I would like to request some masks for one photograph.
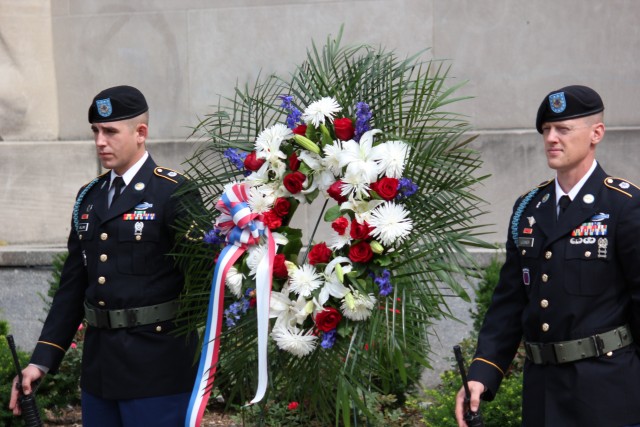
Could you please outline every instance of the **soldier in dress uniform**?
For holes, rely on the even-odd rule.
[[[522,339],[527,354],[523,382],[523,426],[570,427],[574,426],[615,427],[640,425],[640,359],[637,345],[640,335],[640,189],[629,181],[608,175],[595,158],[596,147],[604,137],[603,102],[593,89],[583,86],[569,86],[549,93],[543,100],[537,113],[536,128],[543,137],[548,166],[556,171],[556,178],[542,183],[519,198],[514,205],[506,246],[506,260],[479,335],[477,349],[468,373],[471,410],[477,410],[481,399],[492,401]],[[461,388],[456,400],[456,417],[459,425],[464,427],[463,414],[464,393]]]
[[[73,211],[72,226],[68,241],[69,254],[62,271],[61,281],[29,365],[24,370],[23,391],[29,394],[33,382],[49,372],[55,373],[81,322],[85,319],[88,324],[85,336],[81,379],[83,423],[84,427],[101,426],[175,426],[183,424],[196,372],[197,336],[187,338],[174,335],[176,310],[185,279],[169,255],[176,243],[176,222],[186,199],[199,197],[196,191],[184,192],[180,188],[188,184],[185,178],[173,170],[157,166],[147,152],[145,144],[148,132],[148,107],[142,92],[130,86],[117,86],[102,91],[94,98],[88,113],[99,159],[103,167],[110,170],[80,189]],[[13,389],[10,405],[16,415],[21,413],[16,401],[17,392]]]

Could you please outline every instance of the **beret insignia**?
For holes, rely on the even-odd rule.
[[[566,101],[564,92],[560,92],[558,93],[554,93],[549,96],[549,101],[550,107],[553,112],[558,114],[563,112],[566,108]]]
[[[110,98],[105,98],[107,99],[100,99],[96,100],[96,106],[98,114],[102,117],[109,117],[112,113],[113,110]]]

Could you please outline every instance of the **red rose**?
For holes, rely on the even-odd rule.
[[[287,408],[287,409],[292,411],[298,408],[299,404],[298,402],[293,401],[291,402],[290,402]]]
[[[314,265],[320,263],[328,263],[329,260],[332,253],[332,251],[327,247],[325,242],[323,242],[313,246],[310,251],[308,255],[309,264]]]
[[[285,258],[284,254],[276,254],[274,258],[273,272],[273,276],[278,279],[286,279],[288,276],[288,272],[285,263]]]
[[[336,137],[341,140],[346,141],[352,139],[354,135],[355,131],[352,120],[348,118],[336,118],[334,121],[334,128]]]
[[[277,215],[281,217],[285,217],[289,212],[291,205],[289,200],[285,198],[277,198],[273,206],[272,211]]]
[[[366,221],[362,224],[353,219],[351,224],[350,235],[351,238],[360,240],[363,239],[367,239],[371,230],[370,226]]]
[[[349,223],[348,219],[344,217],[340,217],[332,222],[331,227],[340,235],[344,235],[347,227],[348,227]]]
[[[350,247],[348,255],[349,259],[354,262],[359,263],[365,263],[371,260],[373,253],[369,243],[365,241],[360,241],[360,242]]]
[[[270,210],[271,211],[264,212],[262,215],[262,222],[271,230],[273,230],[279,228],[282,224],[282,218],[277,215],[277,214]]]
[[[323,332],[327,332],[332,330],[336,328],[342,319],[341,313],[336,309],[332,307],[325,307],[324,310],[316,314],[315,319],[316,327]]]
[[[290,193],[295,194],[299,193],[302,190],[304,181],[306,180],[306,176],[302,173],[298,171],[295,171],[284,176],[283,183],[285,187]]]
[[[265,163],[265,159],[258,159],[255,151],[251,151],[246,157],[244,161],[244,168],[250,171],[255,171],[259,170],[261,166]]]
[[[289,158],[289,167],[292,171],[296,171],[299,169],[301,162],[298,158],[297,154],[294,151]]]
[[[383,199],[388,201],[393,199],[396,195],[398,190],[398,185],[399,181],[395,178],[383,177],[378,181],[371,184],[371,188]]]
[[[307,125],[305,124],[301,124],[293,129],[292,131],[293,133],[299,135],[304,136],[306,135]]]
[[[341,188],[343,184],[342,181],[338,180],[333,183],[327,190],[327,192],[331,198],[332,198],[341,204],[347,201],[347,198],[342,195],[341,194],[342,189]]]

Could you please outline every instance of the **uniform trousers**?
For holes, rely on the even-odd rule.
[[[138,399],[114,400],[100,398],[82,390],[81,400],[82,406],[82,419],[84,427],[175,427],[184,425],[191,394],[187,393]]]

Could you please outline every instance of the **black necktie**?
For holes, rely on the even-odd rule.
[[[559,199],[558,204],[560,208],[559,211],[558,218],[560,218],[570,204],[571,200],[568,195],[564,195]]]
[[[117,176],[112,182],[112,184],[111,184],[114,189],[114,193],[111,202],[110,206],[114,205],[113,204],[117,199],[120,195],[125,185],[123,178],[121,176]]]

